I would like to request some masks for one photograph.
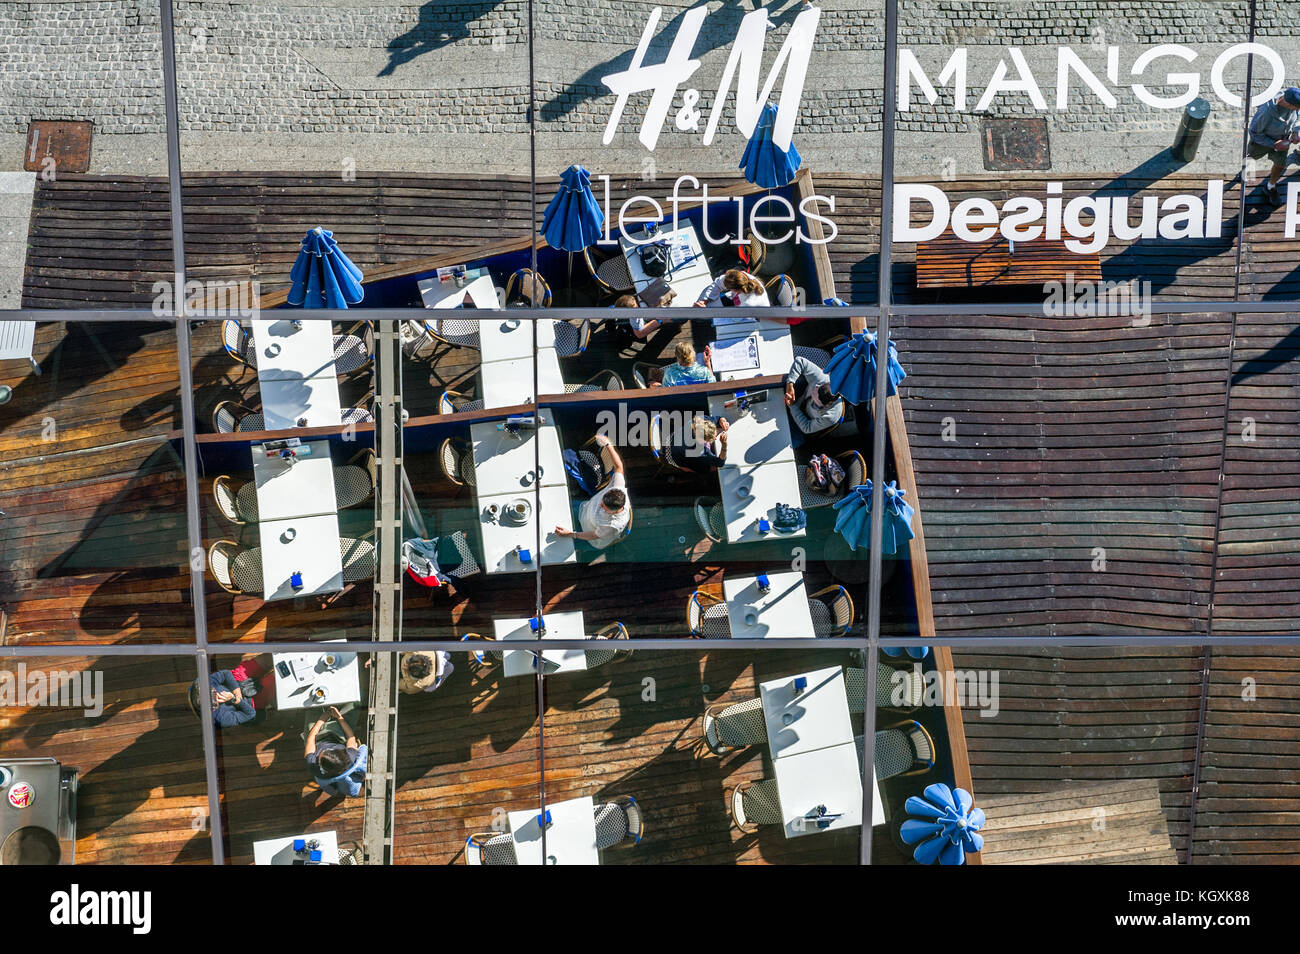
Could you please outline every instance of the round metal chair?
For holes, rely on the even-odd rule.
[[[371,474],[366,468],[353,465],[346,465],[334,469],[334,484],[337,509],[345,509],[359,505],[371,499],[374,493],[374,482]]]
[[[208,552],[208,567],[217,583],[228,592],[238,595],[245,591],[236,584],[232,568],[232,564],[240,552],[240,546],[236,541],[228,540],[218,540],[211,545]]]
[[[462,438],[448,438],[441,444],[439,455],[440,465],[445,476],[458,486],[467,486],[472,488],[476,486],[476,477],[473,459],[472,445]]]
[[[213,426],[216,433],[232,433],[264,430],[264,415],[232,401],[222,401],[213,409]]]
[[[376,566],[376,554],[373,544],[367,538],[340,538],[339,543],[342,566],[343,583],[351,583],[373,578]]]
[[[595,391],[623,390],[623,383],[619,375],[611,370],[602,370],[581,384],[574,384],[568,383],[564,384],[565,393],[581,393]]]
[[[862,484],[866,476],[866,465],[863,457],[858,451],[847,451],[837,455],[835,459],[839,462],[845,473],[839,494],[835,495],[814,487],[809,487],[804,477],[807,460],[800,461],[800,489],[801,507],[805,510],[813,509],[832,505],[842,498],[851,488]]]
[[[586,651],[585,656],[586,668],[590,669],[616,661],[628,658],[633,654],[631,649],[602,649]],[[609,640],[629,640],[628,629],[620,622],[615,622],[604,627],[593,636],[594,639]]]
[[[733,822],[739,830],[745,833],[754,833],[759,826],[782,824],[784,819],[780,806],[777,784],[775,779],[765,779],[754,783],[742,783],[733,790],[730,800],[731,813]]]
[[[558,357],[564,358],[575,357],[583,353],[589,344],[591,332],[590,322],[585,319],[572,319],[554,321],[555,341],[555,349]]]
[[[831,637],[847,635],[854,623],[854,608],[850,595],[843,586],[834,585],[810,595],[809,606],[814,628],[814,635],[818,637]]]
[[[466,862],[470,865],[518,865],[514,846],[513,837],[510,833],[488,833],[472,833],[466,840]]]
[[[477,319],[450,318],[437,318],[426,321],[426,328],[434,338],[452,347],[465,347],[478,350],[480,347],[479,324]]]
[[[443,392],[439,400],[439,414],[451,414],[461,411],[468,411],[483,410],[484,403],[482,399],[471,398],[463,393],[448,389]]]
[[[365,339],[354,335],[334,335],[334,359],[336,371],[340,374],[347,374],[352,373],[370,365],[373,359],[371,351]]]
[[[688,604],[688,627],[691,635],[699,637],[731,638],[730,619],[726,602],[697,590],[692,595]]]
[[[703,741],[710,751],[719,756],[739,748],[768,743],[768,738],[761,696],[751,699],[725,706],[714,705],[706,709],[703,718]]]
[[[631,796],[622,796],[594,807],[597,848],[603,850],[622,844],[638,844],[642,838],[644,833],[643,815],[635,799]]]
[[[720,500],[701,496],[696,498],[693,509],[699,526],[708,539],[714,542],[723,542],[726,537],[725,511]]]
[[[263,589],[262,560],[260,547],[253,547],[237,553],[231,563],[231,574],[235,585],[242,593],[262,593]]]

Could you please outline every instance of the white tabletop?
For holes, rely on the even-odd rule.
[[[331,650],[323,643],[321,651],[275,654],[273,660],[276,688],[276,708],[281,710],[300,709],[360,702],[360,666],[356,652]],[[312,691],[319,687],[325,688],[327,695],[321,702],[312,700]],[[332,652],[337,656],[334,670],[327,669],[324,657]],[[277,664],[282,662],[290,665],[292,672],[289,677],[281,676]]]
[[[507,315],[480,320],[480,355],[483,362],[501,360],[530,359],[535,348],[555,348],[554,320],[547,318],[532,320]]]
[[[722,582],[730,619],[731,638],[800,637],[813,637],[815,634],[803,577],[800,572],[768,572],[769,591],[765,594],[758,590],[757,576],[726,576]],[[751,624],[747,619],[752,613],[755,621]]]
[[[0,321],[0,359],[30,359],[33,354],[34,343],[35,321],[7,321]]]
[[[294,449],[299,455],[291,465],[281,459],[279,450],[266,451],[263,444],[254,444],[251,449],[257,496],[259,521],[263,521],[336,512],[337,508],[329,441],[309,441]]]
[[[505,573],[534,572],[538,560],[536,530],[539,516],[536,512],[540,495],[541,561],[543,565],[577,562],[573,538],[556,536],[553,529],[558,526],[573,529],[574,519],[571,512],[567,486],[560,485],[504,494],[478,496],[479,521],[486,573]],[[534,515],[522,525],[512,525],[488,519],[483,513],[492,503],[503,509],[521,496],[533,503]],[[533,561],[529,564],[522,564],[515,550],[516,544],[532,552]]]
[[[261,548],[264,599],[268,601],[336,592],[343,588],[338,519],[336,513],[259,522],[258,526]],[[303,577],[303,589],[296,591],[291,587],[291,574],[299,570]],[[288,528],[295,532],[293,540],[286,540],[283,535]]]
[[[298,317],[292,312],[283,312],[290,317],[252,320],[251,324],[259,381],[295,380],[325,377],[335,378],[337,373],[334,362],[333,326],[331,321]],[[294,330],[293,321],[301,321],[302,328]]]
[[[322,857],[321,864],[338,865],[338,846],[336,832],[332,831],[308,833],[254,842],[254,865],[292,865],[296,857],[293,851],[293,842],[299,838],[309,841],[313,839],[317,840]]]
[[[861,823],[862,787],[859,763],[855,744],[849,743],[774,759],[773,764],[786,837],[793,838],[825,831],[859,827]],[[826,828],[819,828],[815,820],[806,816],[820,805],[825,805],[828,815],[838,814]]]
[[[424,308],[454,309],[461,306],[467,293],[477,309],[482,310],[500,309],[501,304],[490,274],[475,278],[459,288],[454,281],[443,282],[437,277],[420,280],[417,284],[422,296]]]
[[[780,461],[795,461],[791,443],[789,419],[781,392],[767,389],[768,400],[750,404],[750,410],[742,413],[739,407],[726,408],[724,403],[735,398],[733,394],[713,394],[708,397],[709,415],[725,417],[731,425],[728,432],[727,466],[754,465]],[[795,499],[782,501],[798,506],[798,494]]]
[[[771,755],[775,761],[792,754],[845,744],[852,746],[854,734],[849,711],[843,670],[839,665],[761,683],[760,690]],[[807,687],[797,697],[794,692],[794,682],[797,677],[807,678]]]
[[[712,283],[713,278],[693,224],[688,222],[675,230],[661,228],[654,239],[674,241],[679,235],[685,238],[694,257],[680,267],[673,269],[669,281],[669,287],[677,293],[671,307],[692,307],[702,290]],[[644,228],[633,236],[620,235],[620,243],[637,291],[642,291],[656,279],[647,276],[642,267],[638,249],[643,246],[634,243],[631,238],[644,239],[646,235]]]
[[[302,426],[314,427],[340,425],[342,414],[337,377],[330,374],[309,378],[286,379],[282,378],[272,379],[259,378],[259,386],[265,430],[287,430]],[[306,425],[299,425],[299,419],[305,419]]]
[[[508,813],[508,819],[515,846],[517,862],[521,865],[559,864],[568,865],[598,865],[600,861],[596,843],[595,810],[594,800],[588,796],[557,802],[548,802],[546,806],[551,815],[551,826],[545,831],[546,857],[542,856],[542,831],[539,821],[540,811],[536,808]]]
[[[757,332],[759,336],[758,349],[760,367],[756,370],[745,370],[720,373],[720,379],[726,381],[762,376],[788,373],[794,361],[793,342],[789,327],[783,320],[762,319],[757,322],[757,327],[748,328],[747,333]],[[724,341],[734,332],[731,326],[725,330],[718,330],[719,340]]]
[[[480,495],[509,494],[531,494],[534,485],[538,483],[536,469],[540,460],[542,486],[563,486],[567,480],[561,452],[558,430],[554,425],[544,423],[536,428],[520,428],[517,439],[498,427],[499,422],[481,422],[471,425],[476,488]]]
[[[582,639],[586,637],[584,619],[581,611],[549,613],[543,616],[547,634],[541,639]],[[587,668],[585,651],[577,649],[545,650],[542,655],[547,664],[546,673],[583,670]],[[499,640],[519,640],[538,641],[531,629],[529,619],[494,619],[495,637]],[[536,653],[527,649],[504,652],[504,671],[506,676],[535,675],[537,671],[535,665]]]
[[[772,529],[766,535],[760,533],[756,522],[761,515],[772,521],[777,503],[800,507],[799,477],[796,466],[791,460],[758,465],[739,467],[728,464],[719,469],[720,496],[723,503],[729,544],[750,543],[763,540],[800,538],[806,536],[806,527],[789,534]]]
[[[533,361],[529,358],[487,361],[480,365],[480,371],[485,408],[510,407],[535,403]],[[552,348],[542,348],[537,351],[537,382],[540,394],[565,394],[564,383],[556,351]]]

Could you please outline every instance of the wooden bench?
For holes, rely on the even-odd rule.
[[[922,289],[996,286],[1039,285],[1055,281],[1065,282],[1071,274],[1075,283],[1102,280],[1099,253],[1078,254],[1066,249],[1064,241],[1039,240],[1012,244],[999,234],[993,238],[978,242],[968,242],[959,238],[949,229],[933,241],[918,243],[916,251],[916,286]]]

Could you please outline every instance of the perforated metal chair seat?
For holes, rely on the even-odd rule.
[[[697,521],[702,530],[708,537],[716,542],[720,542],[726,540],[726,529],[725,512],[721,501],[711,501],[699,497],[695,503],[695,513]]]
[[[924,700],[924,678],[921,672],[910,668],[900,668],[884,665],[878,667],[877,688],[877,706],[901,709],[913,709],[922,705]]]
[[[765,779],[748,786],[738,788],[733,796],[733,812],[739,825],[769,825],[782,824],[784,819],[780,806],[777,784],[775,779]]]
[[[438,319],[433,331],[436,336],[449,344],[458,347],[480,348],[479,324],[477,319],[444,319]]]
[[[482,853],[483,863],[489,865],[518,865],[513,838],[510,833],[503,833],[493,837],[482,845]]]
[[[337,509],[345,509],[358,505],[370,499],[373,494],[373,483],[369,472],[360,466],[346,465],[334,469],[334,485]]]
[[[810,598],[808,602],[813,625],[813,630],[816,637],[822,638],[832,636],[835,629],[832,610],[821,600]]]
[[[704,733],[706,742],[713,751],[723,748],[735,748],[768,743],[768,738],[761,697],[757,697],[725,707],[717,716],[704,715]]]
[[[634,281],[628,262],[622,254],[613,256],[598,265],[596,272],[599,279],[619,292],[629,291],[634,288]]]
[[[602,455],[586,448],[576,451],[584,474],[590,480],[594,479],[593,487],[602,487],[611,476],[605,471]]]
[[[457,531],[449,536],[461,557],[461,563],[456,567],[446,571],[448,576],[457,579],[466,578],[481,573],[482,569],[471,549],[466,533],[462,531]]]
[[[915,761],[912,747],[905,733],[899,729],[889,729],[875,733],[874,763],[877,780],[881,781],[904,773],[911,769]]]
[[[860,668],[846,667],[845,672],[845,684],[850,713],[862,713],[865,709],[865,691],[866,671]]]
[[[334,359],[336,372],[343,374],[350,373],[368,365],[372,359],[363,338],[352,335],[335,335],[334,340]]]
[[[558,321],[554,322],[555,340],[555,349],[558,357],[574,357],[582,353],[586,346],[586,339],[589,335],[589,329],[586,320],[577,325],[564,321]]]
[[[796,346],[792,347],[795,357],[802,357],[806,358],[823,370],[832,357],[831,353],[823,349],[810,346]]]
[[[704,608],[700,618],[699,627],[700,634],[705,637],[730,638],[731,634],[730,625],[730,618],[725,603],[718,603]]]
[[[263,593],[262,562],[260,547],[252,547],[235,555],[230,566],[231,578],[236,588],[246,593]]]
[[[606,849],[619,844],[627,838],[630,828],[627,813],[622,806],[615,803],[607,803],[595,806],[596,844],[598,849]]]
[[[255,412],[246,415],[239,420],[235,428],[236,432],[243,432],[260,431],[265,430],[264,414]]]
[[[240,487],[235,496],[236,509],[241,518],[248,523],[256,523],[259,519],[258,501],[255,482],[249,481]]]
[[[362,539],[340,538],[339,545],[342,564],[342,576],[345,583],[356,582],[373,578],[376,565],[376,556],[374,548],[370,541]]]
[[[373,415],[367,408],[349,408],[342,411],[341,422],[344,425],[352,424],[373,423],[374,419]]]

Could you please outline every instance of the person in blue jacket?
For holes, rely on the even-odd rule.
[[[249,699],[245,697],[238,681],[230,670],[211,672],[209,679],[209,698],[213,721],[216,726],[223,728],[237,726],[251,722],[257,718],[258,714]],[[200,712],[203,695],[196,682],[191,688],[191,701],[196,711]]]
[[[354,797],[362,793],[368,757],[367,746],[359,743],[351,726],[336,707],[331,706],[312,726],[306,739],[305,758],[317,785],[328,794]],[[327,717],[336,721],[344,733],[344,742],[325,741],[318,744],[317,736],[328,721]]]

